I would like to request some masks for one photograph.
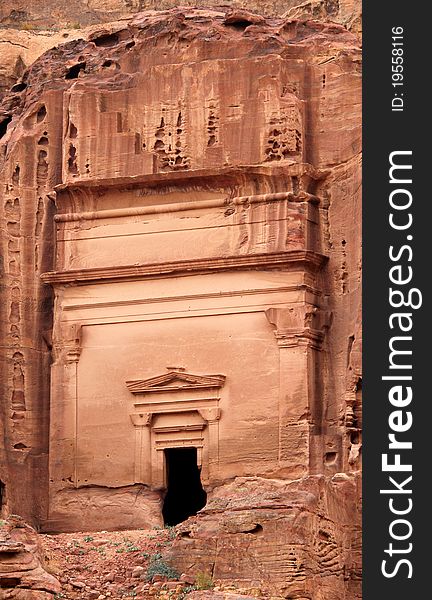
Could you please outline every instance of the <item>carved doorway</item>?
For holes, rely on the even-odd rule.
[[[165,525],[173,526],[184,521],[191,516],[196,514],[206,503],[207,495],[202,486],[200,474],[201,470],[198,465],[198,460],[197,448],[193,447],[187,448],[167,448],[164,450],[167,486],[167,490],[162,511]]]

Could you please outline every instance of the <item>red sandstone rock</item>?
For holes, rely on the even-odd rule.
[[[350,600],[361,597],[361,543],[360,482],[358,476],[336,476],[332,478],[311,477],[292,482],[273,481],[256,478],[240,478],[215,490],[206,506],[199,515],[178,526],[178,536],[167,557],[180,569],[194,573],[201,571],[212,573],[215,580],[237,587],[255,586],[268,595],[295,598],[310,597],[319,600],[331,598],[345,598]]]
[[[75,41],[45,53],[22,78],[21,86],[6,95],[0,108],[2,253],[5,258],[1,328],[7,346],[2,355],[5,437],[0,449],[3,511],[18,511],[47,530],[111,529],[162,524],[161,505],[168,484],[163,451],[177,445],[197,448],[196,462],[209,498],[207,508],[181,528],[173,556],[180,568],[189,568],[192,560],[214,568],[221,581],[262,585],[297,599],[314,593],[314,600],[358,597],[358,491],[353,478],[331,479],[337,472],[358,472],[361,458],[360,266],[360,57],[357,38],[340,25],[254,16],[244,11],[177,10],[137,15],[131,22],[107,25],[88,40]]]
[[[33,600],[53,600],[53,594],[60,591],[60,584],[57,579],[48,573],[43,567],[42,548],[36,532],[17,517],[4,521],[0,528],[0,599]]]

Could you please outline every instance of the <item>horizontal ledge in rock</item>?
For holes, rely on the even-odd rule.
[[[210,180],[218,184],[225,181],[230,182],[237,182],[243,178],[253,178],[257,176],[283,178],[307,175],[313,179],[320,180],[330,172],[316,169],[308,163],[292,163],[277,166],[271,165],[247,165],[235,167],[230,167],[161,172],[131,176],[108,178],[96,178],[76,180],[56,185],[54,189],[56,193],[85,189],[107,189],[119,187],[123,190],[129,187],[152,186],[179,184],[183,182]]]
[[[218,271],[224,271],[244,269],[282,269],[298,264],[315,271],[322,267],[328,258],[324,255],[309,250],[292,250],[292,251],[217,258],[198,259],[161,263],[156,263],[110,267],[101,267],[90,269],[81,269],[64,271],[48,272],[41,275],[42,282],[49,284],[98,282],[102,280],[111,281],[126,279],[154,278],[206,273]]]

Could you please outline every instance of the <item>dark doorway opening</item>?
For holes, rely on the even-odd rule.
[[[162,512],[165,524],[172,526],[177,524],[196,514],[199,510],[205,506],[207,495],[202,486],[200,478],[200,470],[197,464],[197,448],[175,448],[165,450],[165,455],[167,474],[167,492],[165,498]]]

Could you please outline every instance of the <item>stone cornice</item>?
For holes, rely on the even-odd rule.
[[[104,281],[133,280],[144,278],[150,278],[169,277],[209,273],[213,272],[246,269],[274,269],[291,268],[296,265],[300,265],[304,268],[313,271],[319,270],[327,260],[326,256],[315,252],[304,250],[293,250],[286,252],[279,252],[215,258],[197,259],[160,263],[154,263],[139,265],[131,265],[49,272],[43,274],[41,278],[44,283],[51,284],[81,284]]]
[[[214,184],[215,180],[218,184],[225,182],[234,183],[247,178],[253,178],[257,176],[284,179],[288,177],[305,175],[316,180],[321,179],[327,175],[329,171],[317,170],[309,163],[294,163],[277,166],[273,165],[246,165],[234,167],[226,167],[213,169],[209,168],[161,173],[151,173],[143,175],[125,177],[105,178],[97,179],[93,178],[77,180],[57,185],[54,189],[57,194],[65,191],[72,192],[76,190],[106,190],[117,188],[123,189],[141,187],[159,187],[163,185],[180,185],[184,182],[201,181],[209,181]]]

